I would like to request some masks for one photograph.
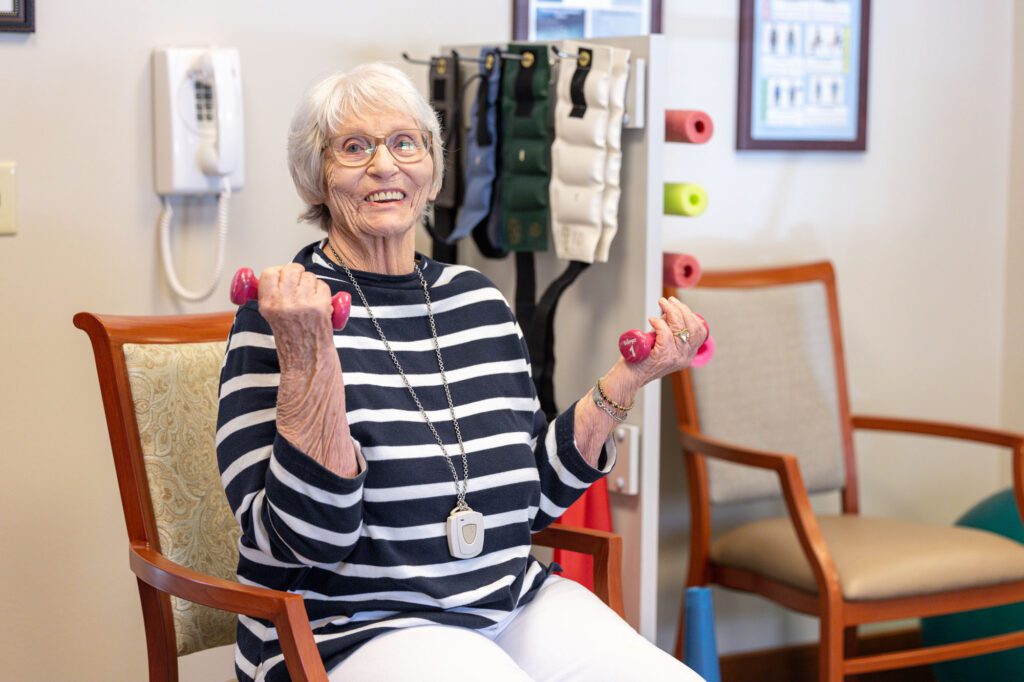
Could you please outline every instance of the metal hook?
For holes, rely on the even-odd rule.
[[[562,59],[572,59],[574,60],[579,59],[579,55],[572,54],[561,51],[556,45],[552,44],[550,47],[553,53],[557,58]]]
[[[459,52],[455,50],[452,50],[453,57],[461,61],[467,62],[478,63],[485,63],[485,60],[483,59],[471,57],[465,57],[461,56]]]
[[[429,60],[425,60],[415,59],[409,56],[407,52],[403,51],[401,54],[402,58],[409,63],[425,65],[432,66],[436,58],[433,57]]]
[[[503,52],[499,50],[495,53],[502,59],[506,59],[522,61],[524,55],[507,52]],[[478,63],[485,63],[486,60],[478,58],[464,57],[460,56],[457,51],[453,50],[453,54],[459,59],[463,61]]]

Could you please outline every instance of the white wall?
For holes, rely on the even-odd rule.
[[[321,74],[371,59],[396,59],[402,49],[425,56],[435,45],[503,40],[512,34],[508,0],[362,3],[315,0],[287,4],[249,0],[85,3],[72,0],[40,0],[35,35],[0,35],[0,159],[18,162],[20,233],[0,240],[0,482],[0,585],[0,655],[9,679],[138,680],[145,676],[143,636],[134,581],[127,567],[123,524],[91,355],[86,338],[70,324],[76,310],[142,314],[226,308],[223,292],[203,305],[177,306],[162,285],[155,240],[159,204],[152,191],[149,53],[154,46],[216,43],[241,49],[246,111],[247,188],[233,200],[227,269],[281,262],[317,233],[294,224],[298,206],[285,166],[285,128],[302,90]],[[665,28],[669,41],[672,106],[705,108],[716,118],[718,132],[709,146],[669,150],[666,176],[706,183],[712,206],[701,220],[665,219],[666,245],[696,253],[711,267],[829,257],[838,268],[854,408],[997,424],[1022,413],[1024,394],[1005,387],[1024,365],[1019,346],[1023,282],[1006,279],[1015,255],[1024,257],[1024,241],[1007,237],[1008,224],[1020,227],[1024,209],[1010,207],[1009,183],[1021,184],[1021,134],[1011,135],[1010,112],[1023,113],[1019,95],[1012,101],[1011,64],[1021,65],[1020,16],[1011,0],[875,2],[873,28],[868,154],[736,154],[733,149],[736,63],[736,2],[665,1]],[[893,511],[947,520],[1007,478],[1007,469],[985,451],[967,466],[948,449],[915,443],[912,455],[894,457],[901,440],[860,439],[866,512]],[[808,636],[807,623],[788,619],[750,599],[722,600],[722,650],[752,648]],[[213,206],[207,202],[182,208],[181,243],[189,254],[211,251]],[[182,266],[185,281],[198,287],[208,262]],[[685,511],[677,531],[672,542],[685,540]],[[669,597],[662,606],[670,621],[677,605]],[[202,680],[226,677],[211,665]],[[1010,174],[1010,139],[1018,160]],[[923,483],[923,493],[910,493],[910,483]]]
[[[1017,1],[1013,20],[1015,40],[1013,46],[1012,64],[1013,96],[1011,111],[1013,126],[1011,139],[1009,143],[1010,159],[1008,210],[1008,227],[1006,257],[1006,283],[1004,353],[1004,383],[1003,420],[1006,425],[1018,429],[1024,428],[1024,268],[1018,267],[1024,260],[1024,191],[1020,191],[1024,184],[1024,3]]]
[[[665,218],[664,248],[695,253],[706,267],[750,266],[827,259],[836,265],[853,411],[965,421],[984,425],[1023,424],[1024,393],[1013,381],[1024,367],[1020,333],[1003,336],[1008,322],[1021,332],[1024,283],[1012,267],[1024,254],[1021,226],[1021,131],[1016,129],[1014,175],[1010,176],[1011,106],[1020,122],[1019,72],[1021,24],[1022,4],[1007,0],[965,4],[956,0],[911,0],[872,3],[867,153],[735,152],[738,2],[668,1],[664,30],[672,38],[669,53],[674,108],[703,108],[713,115],[717,133],[708,145],[667,150],[666,178],[703,182],[711,195],[708,212],[699,219]],[[1008,458],[989,448],[949,446],[930,439],[858,435],[863,512],[949,522],[982,497],[1009,483]],[[716,592],[720,648],[724,652],[816,638],[816,620],[788,616],[759,599]],[[671,642],[685,565],[687,523],[681,466],[674,450],[663,460],[660,643]],[[766,343],[785,343],[785,329],[764,329]],[[1015,409],[1004,411],[1004,388]],[[1012,197],[1014,220],[1007,222]]]

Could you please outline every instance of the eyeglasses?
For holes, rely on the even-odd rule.
[[[360,167],[368,165],[382,143],[386,146],[394,160],[400,163],[415,163],[426,157],[430,149],[431,135],[430,131],[416,129],[396,130],[386,136],[377,136],[366,133],[354,132],[334,136],[328,139],[325,145],[339,164],[349,167]]]

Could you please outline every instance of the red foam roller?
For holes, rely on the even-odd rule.
[[[701,144],[707,142],[713,134],[714,126],[711,118],[707,113],[697,110],[666,110],[665,115],[665,142],[676,142],[696,144]]]
[[[663,258],[663,282],[665,286],[686,289],[695,286],[701,277],[701,267],[698,260],[690,254],[678,253],[664,253]]]
[[[236,272],[232,279],[230,289],[230,300],[236,305],[242,305],[248,301],[258,299],[258,291],[259,281],[254,272],[251,268],[243,267]],[[332,327],[337,330],[343,329],[347,322],[351,308],[351,295],[346,292],[339,292],[332,296],[331,303],[332,309],[331,313]]]

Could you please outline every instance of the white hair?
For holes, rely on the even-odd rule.
[[[298,193],[307,206],[299,220],[316,223],[327,232],[331,218],[326,202],[326,190],[323,168],[324,150],[328,138],[337,132],[339,126],[350,116],[363,116],[376,111],[397,112],[410,116],[419,127],[430,132],[432,141],[430,152],[433,164],[431,195],[436,195],[442,183],[444,169],[443,150],[437,114],[405,73],[392,66],[378,62],[361,65],[346,73],[336,73],[325,78],[308,90],[292,119],[288,142],[288,166]]]

